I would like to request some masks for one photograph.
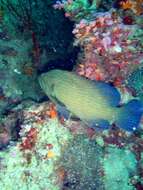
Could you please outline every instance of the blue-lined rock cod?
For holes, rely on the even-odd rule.
[[[117,89],[113,86],[104,82],[92,81],[77,75],[72,72],[60,70],[55,69],[43,74],[39,77],[39,82],[41,87],[48,97],[56,104],[58,109],[64,111],[65,115],[69,112],[93,128],[99,127],[103,129],[108,128],[111,124],[115,124],[119,127],[124,129],[128,131],[132,131],[136,130],[139,126],[142,114],[143,109],[140,101],[136,99],[131,100],[127,104],[120,106],[120,94]]]

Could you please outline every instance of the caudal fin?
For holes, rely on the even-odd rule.
[[[140,101],[138,100],[132,100],[123,106],[119,108],[116,122],[115,123],[118,127],[122,128],[128,131],[132,131],[136,130],[139,126],[141,118],[143,111],[143,107]]]

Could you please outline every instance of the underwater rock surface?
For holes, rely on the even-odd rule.
[[[64,152],[64,153],[61,160],[62,167],[64,167],[66,171],[66,176],[63,183],[63,189],[66,190],[84,190],[82,189],[91,190],[95,190],[99,188],[102,190],[104,189],[104,187],[102,179],[102,163],[103,151],[101,146],[97,144],[94,140],[90,140],[84,135],[77,135],[72,141]]]

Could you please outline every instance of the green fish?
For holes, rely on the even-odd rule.
[[[39,76],[39,82],[41,87],[48,97],[56,104],[59,111],[66,116],[70,113],[89,125],[89,127],[95,128],[99,127],[103,129],[110,127],[114,123],[119,127],[124,129],[128,131],[132,131],[136,130],[139,126],[143,109],[140,101],[135,99],[131,101],[124,105],[120,106],[120,94],[117,89],[113,86],[104,82],[92,81],[77,75],[72,72],[60,70],[55,69],[48,72],[44,73]]]

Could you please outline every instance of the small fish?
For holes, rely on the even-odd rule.
[[[89,127],[94,128],[99,127],[103,129],[109,128],[111,124],[115,124],[120,127],[128,131],[132,131],[136,130],[139,126],[143,109],[140,101],[135,99],[120,107],[120,95],[116,88],[109,84],[102,82],[92,81],[77,75],[75,73],[61,70],[55,70],[57,69],[42,74],[39,78],[39,82],[42,89],[53,102],[56,103],[58,109],[68,117],[68,113],[70,113],[86,123]]]

